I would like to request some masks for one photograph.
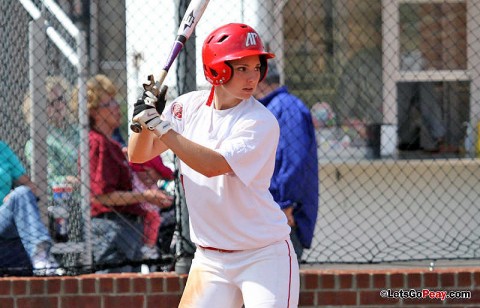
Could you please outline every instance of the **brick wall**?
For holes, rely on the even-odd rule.
[[[453,268],[430,271],[423,269],[363,270],[323,270],[305,269],[301,271],[301,282],[300,307],[386,307],[390,306],[405,307],[480,307],[480,267],[478,268]],[[133,274],[85,275],[70,277],[35,278],[27,277],[12,277],[0,278],[0,308],[44,307],[93,308],[121,307],[125,308],[166,307],[164,308],[177,307],[187,276],[173,273],[154,273],[147,275]],[[472,299],[442,300],[436,299],[390,299],[381,297],[379,292],[384,289],[446,290],[471,290]]]

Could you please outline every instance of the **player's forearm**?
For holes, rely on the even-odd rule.
[[[222,155],[215,151],[191,141],[172,130],[163,136],[161,138],[162,142],[172,150],[183,162],[196,171],[208,177],[216,176],[228,173],[232,171],[231,167]]]
[[[131,162],[138,163],[143,163],[164,152],[167,148],[159,138],[154,134],[152,132],[145,129],[140,133],[133,133],[129,139],[128,150],[128,157]]]

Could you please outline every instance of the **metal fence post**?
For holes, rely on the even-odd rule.
[[[30,78],[29,89],[31,102],[30,115],[31,122],[30,125],[30,137],[33,142],[32,152],[31,173],[31,179],[37,185],[39,193],[48,192],[47,171],[47,153],[43,150],[47,148],[46,141],[48,133],[47,126],[44,124],[47,123],[47,116],[46,112],[47,102],[45,83],[46,73],[46,42],[45,21],[43,17],[34,20],[29,23],[29,61],[30,65],[29,72],[29,80]],[[46,195],[40,195],[39,208],[41,212],[41,216],[45,225],[48,223],[46,202],[48,199]]]
[[[78,98],[79,106],[78,111],[80,130],[80,156],[81,178],[81,203],[82,215],[84,223],[84,236],[85,248],[83,262],[86,267],[92,267],[92,251],[91,228],[90,205],[90,181],[89,158],[88,132],[89,128],[89,123],[87,105],[87,93],[86,84],[88,71],[87,68],[87,53],[86,36],[84,31],[80,31],[77,37],[77,41],[79,60],[77,68],[78,70],[78,89],[79,87]]]

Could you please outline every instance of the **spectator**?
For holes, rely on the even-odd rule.
[[[119,104],[115,99],[117,89],[110,79],[104,75],[99,74],[87,80],[87,105],[90,129],[89,136],[89,146],[90,176],[93,253],[95,265],[106,267],[105,272],[126,272],[139,271],[139,267],[123,264],[141,260],[141,249],[143,242],[143,226],[142,217],[146,214],[139,203],[146,202],[162,207],[170,206],[173,200],[157,189],[150,189],[142,191],[133,191],[132,176],[127,159],[123,152],[120,144],[111,138],[113,132],[120,124],[120,113]]]
[[[45,86],[46,84],[47,103],[48,135],[46,140],[47,148],[47,173],[50,190],[54,185],[74,184],[78,184],[77,172],[78,142],[78,133],[75,126],[75,120],[67,102],[70,98],[71,92],[71,86],[65,79],[57,76],[50,76],[46,78]],[[31,103],[30,96],[25,98],[23,106],[23,111],[28,123],[32,122],[30,113]],[[31,165],[33,163],[32,150],[33,143],[32,140],[28,140],[25,147],[25,155]]]
[[[278,120],[280,128],[280,136],[275,161],[275,168],[270,186],[270,190],[274,199],[287,216],[289,224],[292,228],[291,237],[297,256],[300,261],[304,248],[310,248],[314,232],[318,209],[319,193],[317,146],[314,125],[310,111],[306,105],[297,97],[289,93],[286,86],[280,86],[280,75],[274,62],[270,60],[266,77],[257,87],[256,98],[272,112]]]
[[[157,156],[144,164],[129,163],[133,171],[133,187],[134,191],[143,191],[149,189],[159,189],[157,182],[160,180],[174,180],[173,171],[164,165],[160,156]],[[144,245],[142,248],[142,255],[144,259],[158,259],[159,257],[158,251],[156,247],[158,239],[158,235],[161,222],[160,210],[158,206],[146,202],[142,202],[141,205],[146,212],[144,218]]]
[[[36,150],[35,155],[46,156],[46,168],[34,161],[33,152],[34,139],[28,140],[24,148],[24,152],[32,172],[36,175],[44,171],[47,177],[47,187],[43,188],[47,196],[39,206],[48,205],[49,227],[51,236],[55,242],[82,242],[81,221],[82,211],[79,205],[79,184],[77,162],[79,142],[79,132],[77,128],[77,114],[73,112],[71,104],[72,86],[64,77],[58,75],[54,76],[47,76],[44,82],[46,99],[47,101],[45,110],[46,120],[39,124],[45,126],[47,136],[41,141],[38,136],[33,137],[36,142],[40,141],[40,146]],[[64,251],[59,254],[57,259],[63,267],[69,270],[75,268],[80,257],[78,253],[68,253]],[[32,123],[32,99],[28,96],[24,99],[23,111],[28,123]],[[63,196],[56,200],[55,196]],[[69,192],[57,193],[60,191],[67,191]],[[43,167],[47,170],[39,170]]]
[[[60,275],[64,273],[63,269],[59,268],[58,264],[53,256],[50,252],[52,245],[52,240],[46,228],[41,219],[36,197],[37,188],[27,175],[24,167],[17,156],[4,142],[0,141],[0,199],[2,202],[0,206],[0,249],[1,259],[6,258],[12,243],[20,241],[28,256],[30,262],[24,263],[19,256],[11,256],[12,260],[3,260],[1,261],[16,267],[31,263],[34,275]]]

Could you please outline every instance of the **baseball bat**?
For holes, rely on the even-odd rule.
[[[204,12],[209,1],[210,0],[192,0],[189,5],[177,31],[177,36],[171,48],[170,53],[163,68],[160,73],[157,81],[155,82],[153,75],[148,75],[149,84],[143,84],[144,89],[152,92],[156,96],[157,96],[171,66],[183,48],[186,42],[192,34],[197,24]],[[133,122],[130,126],[131,130],[136,133],[140,133],[142,131],[142,127],[138,122]]]

